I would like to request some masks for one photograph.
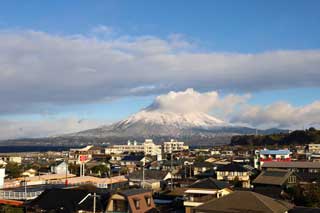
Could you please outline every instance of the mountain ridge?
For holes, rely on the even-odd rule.
[[[116,137],[158,137],[167,136],[176,138],[197,136],[198,137],[216,137],[217,135],[224,136],[228,136],[246,134],[254,134],[258,132],[259,134],[272,133],[287,132],[287,130],[274,129],[260,130],[248,127],[234,125],[210,115],[202,112],[190,112],[180,113],[168,111],[163,111],[146,108],[132,115],[125,119],[110,125],[105,125],[100,127],[79,132],[67,135],[70,137]]]

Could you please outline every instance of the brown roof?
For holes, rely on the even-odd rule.
[[[273,185],[277,185],[281,186],[282,185],[286,182],[289,177],[293,172],[288,170],[278,169],[270,169],[266,171],[264,171],[252,182],[255,184],[264,184]]]
[[[212,200],[206,203],[195,208],[195,212],[210,212],[214,213],[221,212],[229,213],[227,212],[233,213],[237,212],[238,213],[250,212],[265,213],[283,213],[294,207],[293,205],[282,201],[272,199],[272,198],[253,192],[249,191],[235,191],[235,192],[217,199]]]
[[[320,168],[320,162],[316,162],[302,161],[293,161],[289,162],[264,162],[262,165],[263,168]]]

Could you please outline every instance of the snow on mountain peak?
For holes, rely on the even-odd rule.
[[[120,125],[131,125],[135,123],[157,124],[159,125],[174,126],[180,128],[207,128],[221,126],[227,126],[228,124],[221,120],[202,112],[197,112],[179,113],[167,111],[155,110],[150,110],[146,109],[137,113],[122,121]]]

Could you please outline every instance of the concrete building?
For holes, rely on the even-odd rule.
[[[169,153],[181,151],[189,149],[189,146],[185,145],[184,146],[184,142],[180,142],[176,140],[171,139],[169,142],[164,142],[163,147],[164,153]]]
[[[125,152],[132,153],[143,153],[146,155],[157,156],[161,157],[162,153],[161,145],[157,145],[151,140],[153,139],[146,139],[144,143],[139,143],[135,141],[134,142],[128,141],[129,142],[125,145],[114,145],[106,148],[105,151],[106,154],[120,154]],[[157,159],[160,160],[162,159]]]

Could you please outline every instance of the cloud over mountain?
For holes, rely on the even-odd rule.
[[[151,110],[166,111],[178,113],[202,112],[207,113],[213,110],[221,112],[227,113],[238,105],[246,102],[250,95],[244,95],[242,96],[238,95],[230,94],[224,97],[219,96],[219,92],[215,91],[206,92],[202,93],[198,92],[191,88],[182,91],[176,92],[172,91],[166,94],[157,96],[154,101],[146,110]]]
[[[112,36],[101,37],[93,35],[55,35],[43,32],[27,30],[14,31],[8,30],[0,32],[0,114],[39,112],[41,106],[69,104],[89,103],[135,95],[150,95],[165,93],[173,90],[178,91],[193,88],[199,91],[217,90],[223,88],[226,92],[233,91],[248,92],[284,88],[311,87],[319,87],[320,77],[319,73],[320,61],[320,50],[283,50],[249,54],[241,53],[228,53],[209,51],[203,51],[195,44],[179,35],[175,35],[164,38],[149,36],[134,37],[112,34]],[[184,107],[178,106],[172,107],[163,97],[158,100],[161,107],[172,108],[178,107],[175,110],[188,110]],[[209,103],[202,106],[196,106],[197,109],[206,111],[214,103]],[[101,27],[96,29],[100,33],[106,31],[110,34],[113,30]],[[205,95],[214,100],[215,93]]]

